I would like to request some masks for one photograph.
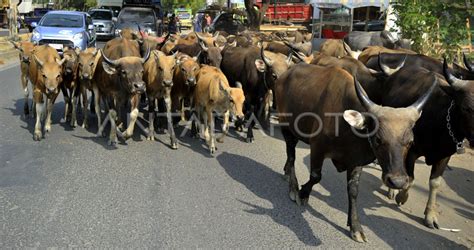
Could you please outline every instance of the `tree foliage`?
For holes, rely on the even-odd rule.
[[[398,17],[395,21],[401,30],[402,36],[413,40],[413,49],[420,53],[436,57],[446,56],[450,60],[460,55],[462,45],[468,44],[467,37],[466,19],[474,13],[473,9],[469,6],[465,0],[434,1],[416,0],[397,0],[393,6]]]
[[[176,8],[185,7],[183,8],[188,8],[192,9],[193,13],[195,13],[200,9],[206,7],[206,0],[191,0],[193,1],[185,0],[162,0],[162,5],[165,11],[172,11]]]

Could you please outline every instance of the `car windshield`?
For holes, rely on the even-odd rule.
[[[180,19],[190,19],[191,17],[190,13],[186,12],[181,12],[177,13],[177,14]]]
[[[40,26],[53,27],[62,27],[79,28],[83,26],[83,16],[81,15],[56,14],[48,14],[44,16],[44,17],[41,21]]]
[[[90,14],[93,19],[104,20],[111,20],[112,18],[112,13],[109,11],[91,11]]]
[[[130,22],[135,23],[154,23],[154,16],[152,11],[150,10],[145,10],[139,9],[141,10],[135,9],[129,9],[127,10],[122,10],[121,14],[119,16],[118,21],[122,23],[126,23]]]

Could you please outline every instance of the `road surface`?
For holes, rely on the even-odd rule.
[[[210,157],[203,141],[184,136],[180,138],[179,149],[175,151],[168,148],[169,137],[160,133],[156,142],[146,141],[139,128],[132,139],[113,148],[107,147],[105,138],[96,138],[94,125],[89,131],[79,127],[72,129],[61,120],[64,104],[60,97],[54,109],[52,133],[40,142],[33,141],[34,120],[23,118],[23,95],[19,82],[19,65],[11,65],[0,72],[0,248],[47,247],[135,248],[139,246],[153,248],[289,248],[314,247],[339,249],[344,248],[398,249],[472,248],[474,240],[474,195],[473,150],[461,156],[454,156],[451,162],[452,171],[446,170],[444,184],[438,200],[441,226],[462,229],[457,233],[428,229],[423,224],[423,213],[427,197],[429,168],[423,165],[422,158],[417,164],[415,185],[406,204],[400,208],[385,197],[386,188],[381,185],[379,167],[366,167],[362,176],[359,198],[360,218],[369,241],[364,245],[351,240],[346,222],[347,198],[344,173],[338,173],[329,161],[325,162],[322,181],[314,187],[308,206],[300,208],[288,198],[288,183],[281,176],[285,159],[285,145],[279,133],[272,137],[257,132],[255,144],[244,143],[241,135],[233,131],[223,144],[219,144],[216,156]],[[300,143],[297,152],[297,174],[301,184],[308,180],[308,147]]]

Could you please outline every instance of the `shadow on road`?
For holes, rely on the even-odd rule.
[[[448,186],[456,193],[467,202],[474,205],[474,189],[472,183],[474,180],[474,171],[462,168],[455,167],[451,165],[452,171],[446,170],[443,175],[443,179],[444,179],[447,186]]]
[[[225,152],[216,157],[220,164],[225,170],[228,175],[243,185],[257,196],[272,203],[272,208],[267,208],[252,204],[247,201],[238,200],[250,207],[246,212],[259,215],[265,215],[270,217],[277,223],[284,226],[293,231],[300,241],[310,246],[316,246],[321,245],[321,241],[315,237],[310,226],[303,216],[304,208],[299,207],[288,198],[288,185],[279,174],[262,164],[246,157]],[[328,221],[325,217],[313,210],[312,209],[311,213],[323,220]],[[342,229],[335,227],[339,230]]]
[[[380,178],[364,171],[361,176],[358,199],[358,207],[360,219],[363,226],[368,228],[388,244],[393,247],[399,247],[403,244],[411,244],[410,246],[414,248],[417,246],[425,248],[435,246],[440,246],[465,247],[448,239],[431,232],[426,231],[404,222],[395,219],[379,216],[371,215],[367,215],[365,209],[374,210],[381,207],[388,207],[395,211],[399,212],[411,220],[424,226],[424,218],[413,215],[402,210],[393,202],[388,200],[383,199],[373,193],[374,191],[385,197],[388,191],[383,190]],[[313,190],[311,196],[323,201],[331,207],[340,211],[347,215],[348,207],[346,184],[346,173],[335,173],[327,168],[334,167],[327,160],[323,170],[322,179],[319,184],[331,194],[327,196]],[[304,164],[309,165],[310,158],[309,155],[304,158]],[[344,194],[343,198],[332,194]],[[401,242],[402,238],[406,243]]]

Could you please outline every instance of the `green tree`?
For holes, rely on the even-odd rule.
[[[195,13],[200,9],[206,7],[206,0],[190,0],[192,1],[186,0],[162,0],[162,5],[165,11],[170,11],[171,13],[174,9],[182,7],[192,9],[193,13]]]
[[[413,40],[413,49],[420,53],[436,57],[446,56],[451,61],[456,57],[460,57],[461,45],[467,44],[467,36],[466,19],[474,13],[473,9],[467,4],[466,0],[435,1],[413,0],[399,0],[394,3],[394,8],[398,18],[395,21],[401,30],[403,38],[408,38]]]

